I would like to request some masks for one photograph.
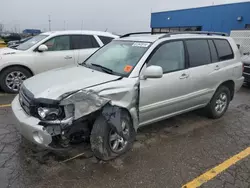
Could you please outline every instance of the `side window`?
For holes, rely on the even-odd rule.
[[[114,38],[110,37],[102,36],[98,36],[103,43],[105,45],[111,42]]]
[[[99,46],[95,38],[91,35],[72,35],[71,38],[71,48],[74,49],[83,49],[98,48]]]
[[[220,61],[219,60],[218,55],[213,41],[212,40],[208,40],[210,50],[212,61],[212,63]]]
[[[215,39],[214,42],[218,52],[219,58],[220,61],[224,61],[226,60],[233,59],[234,57],[234,55],[230,45],[228,41],[227,40],[219,39]]]
[[[48,47],[48,51],[57,51],[70,50],[70,37],[68,36],[59,36],[55,37],[51,39],[50,38],[47,42],[43,43]]]
[[[157,50],[152,56],[148,62],[148,65],[146,66],[154,65],[161,66],[163,70],[164,73],[180,70],[184,69],[185,67],[185,53],[184,46],[182,41],[172,41],[174,42],[169,42],[164,44],[160,46]]]
[[[189,56],[189,61],[190,67],[195,67],[205,65],[211,63],[210,51],[209,48],[207,40],[203,40],[200,39],[196,40],[188,40],[186,41],[187,49]]]

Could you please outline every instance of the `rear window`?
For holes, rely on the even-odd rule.
[[[211,59],[209,47],[207,40],[199,39],[197,40],[187,40],[186,43],[188,53],[189,57],[189,61],[190,67],[195,67],[205,65],[211,63]]]
[[[233,59],[234,57],[234,55],[231,47],[228,41],[227,40],[219,39],[215,39],[214,42],[217,49],[218,54],[219,58],[220,61],[224,61],[226,60]]]
[[[95,38],[93,37],[95,36],[89,35],[72,35],[71,38],[71,48],[74,49],[86,49],[95,48],[99,48],[99,46]]]
[[[111,42],[114,38],[110,37],[102,36],[98,36],[103,43],[105,45]]]

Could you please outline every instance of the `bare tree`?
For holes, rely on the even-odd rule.
[[[0,32],[3,32],[4,28],[4,25],[0,23]]]

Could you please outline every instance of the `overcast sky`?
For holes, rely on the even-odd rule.
[[[212,5],[214,3],[215,5],[219,4],[239,2],[244,2],[239,0],[40,0],[1,0],[0,7],[0,23],[4,24],[6,29],[13,30],[22,30],[26,28],[35,28],[43,30],[48,30],[48,15],[51,15],[51,22],[52,30],[75,29],[82,29],[80,28],[91,30],[104,30],[108,29],[109,32],[124,33],[134,31],[146,31],[150,30],[150,16],[151,12],[155,12],[168,10],[188,8]]]

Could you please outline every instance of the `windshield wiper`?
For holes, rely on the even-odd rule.
[[[104,72],[111,74],[113,74],[113,70],[110,69],[101,65],[92,63],[91,65],[102,69]]]

